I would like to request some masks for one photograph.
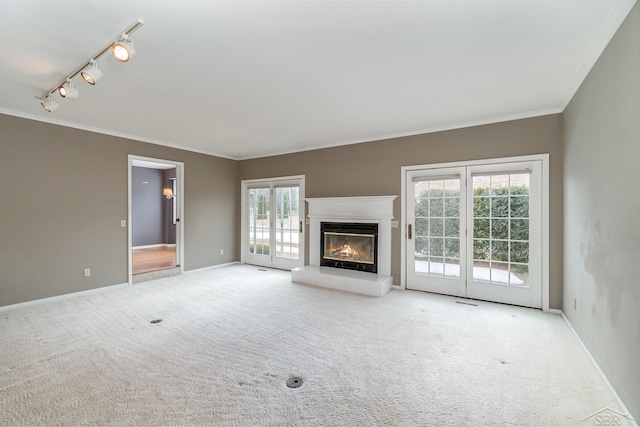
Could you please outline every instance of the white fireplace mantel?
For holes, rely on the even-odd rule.
[[[366,196],[360,197],[306,198],[309,205],[308,213],[309,221],[309,266],[299,268],[292,270],[292,280],[299,282],[370,295],[382,296],[390,290],[393,282],[391,275],[391,221],[393,217],[393,202],[398,196]],[[320,267],[320,235],[322,222],[355,222],[378,223],[378,274],[343,270],[327,267]]]
[[[326,218],[352,220],[389,220],[393,219],[393,202],[398,196],[363,196],[361,197],[345,197],[323,198],[309,198],[305,199],[309,205],[309,218]]]

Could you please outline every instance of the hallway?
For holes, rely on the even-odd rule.
[[[176,249],[175,245],[168,245],[164,246],[147,248],[132,249],[132,274],[134,275],[164,269],[172,268],[176,267]]]

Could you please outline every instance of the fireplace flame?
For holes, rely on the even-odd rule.
[[[331,255],[335,257],[339,256],[343,258],[354,259],[359,257],[359,252],[354,249],[347,243],[345,243],[345,244],[338,248],[331,251]]]

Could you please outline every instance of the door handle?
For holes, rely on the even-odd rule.
[[[302,221],[299,221],[299,232],[302,233],[303,231],[303,225]]]
[[[408,227],[408,239],[412,239],[412,224],[409,224]]]

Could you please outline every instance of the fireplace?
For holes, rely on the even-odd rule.
[[[331,222],[321,222],[320,247],[321,259],[320,266],[348,269],[372,273],[377,273],[378,223],[353,223]]]
[[[309,209],[309,265],[292,269],[292,281],[349,292],[381,297],[390,291],[393,285],[393,278],[391,274],[391,244],[393,209],[393,202],[398,196],[362,196],[350,197],[307,198]],[[341,243],[331,241],[334,239],[342,239]],[[338,225],[338,229],[326,228]],[[327,248],[325,252],[325,239]],[[341,228],[346,226],[351,229]]]

